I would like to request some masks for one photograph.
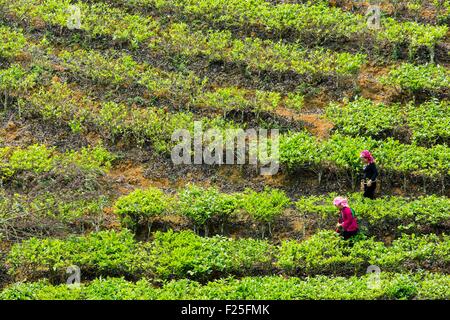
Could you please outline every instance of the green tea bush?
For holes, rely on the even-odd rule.
[[[346,242],[342,241],[337,232],[328,232],[324,231],[316,234],[307,240],[302,242],[290,241],[284,241],[281,246],[280,253],[277,263],[278,266],[287,272],[294,274],[307,274],[328,273],[339,272],[340,274],[346,270],[353,270],[358,268],[364,261],[360,259],[354,259],[350,255],[351,249]]]
[[[151,18],[147,18],[137,15],[129,14],[119,9],[111,7],[104,3],[95,3],[91,5],[82,2],[76,4],[80,9],[82,18],[81,29],[86,32],[91,40],[95,40],[103,36],[110,36],[113,41],[120,44],[125,43],[129,43],[134,49],[143,42],[156,35],[159,29],[159,25]],[[43,28],[49,26],[67,27],[67,22],[72,14],[68,7],[73,2],[70,0],[53,0],[49,1],[31,0],[27,0],[11,3],[5,0],[1,0],[0,5],[5,13],[20,16],[23,22],[32,23],[37,20],[41,21],[45,24],[34,24],[35,28]]]
[[[84,95],[79,94],[79,92],[72,90],[68,84],[53,80],[49,86],[42,86],[28,96],[18,98],[24,114],[34,116],[38,115],[45,120],[49,120],[57,124],[66,123],[74,133],[83,132],[84,128],[89,126],[93,111],[98,108],[97,104]]]
[[[437,268],[444,266],[444,269],[450,263],[450,247],[449,236],[445,235],[439,237],[438,235],[432,234],[417,236],[415,234],[409,235],[403,234],[401,237],[393,241],[392,245],[386,253],[373,261],[373,264],[393,270],[405,270],[407,265],[413,265],[418,261],[422,261],[428,265]]]
[[[165,109],[154,106],[149,106],[145,108],[109,101],[97,102],[84,95],[79,91],[71,89],[67,83],[62,83],[55,80],[48,86],[44,87],[30,95],[20,99],[23,111],[35,116],[38,115],[46,119],[69,126],[75,132],[100,132],[104,138],[115,141],[120,138],[138,146],[149,143],[157,153],[169,155],[176,144],[172,139],[172,135],[176,129],[186,129],[193,135],[194,119],[194,114],[190,112],[169,112]],[[219,130],[234,129],[238,127],[233,121],[225,120],[219,116],[214,117],[202,117],[196,120],[200,121],[204,130],[213,128]]]
[[[401,133],[403,139],[419,144],[427,146],[442,143],[448,143],[450,132],[449,128],[450,124],[450,109],[447,102],[434,99],[418,105],[413,103],[409,103],[404,106],[397,104],[386,105],[382,103],[376,103],[368,99],[358,98],[357,99],[343,106],[333,103],[328,106],[326,110],[327,118],[335,124],[335,128],[339,133],[352,136],[370,136],[374,138],[381,138]]]
[[[256,192],[248,188],[240,197],[240,205],[248,215],[257,221],[264,224],[268,224],[269,229],[269,233],[271,233],[271,225],[277,217],[281,215],[286,207],[290,204],[290,200],[282,190],[266,188],[261,192]],[[262,234],[264,238],[264,228]]]
[[[252,239],[242,239],[234,240],[218,236],[210,238],[200,237],[191,231],[175,232],[155,232],[153,242],[144,243],[136,242],[130,232],[126,230],[120,232],[102,231],[82,237],[70,237],[64,240],[31,238],[13,246],[6,260],[8,271],[15,279],[34,279],[41,275],[61,279],[67,266],[78,265],[86,275],[108,275],[136,277],[140,275],[148,275],[159,279],[188,278],[203,280],[231,275],[262,274],[276,272],[292,275],[347,274],[362,274],[369,265],[376,265],[386,272],[402,272],[426,269],[435,271],[446,270],[450,263],[450,242],[447,235],[402,236],[387,247],[383,242],[361,238],[354,241],[344,241],[333,231],[321,231],[305,241],[283,241],[280,245],[276,246],[267,241]]]
[[[25,148],[17,147],[14,148],[10,147],[0,148],[1,174],[1,178],[6,180],[19,173],[27,171],[36,174],[52,171],[63,174],[69,166],[74,166],[85,172],[93,172],[102,173],[108,171],[115,157],[100,145],[93,147],[84,147],[77,151],[71,150],[64,153],[57,153],[54,148],[49,148],[44,145],[34,144]]]
[[[266,112],[272,111],[276,108],[281,105],[281,96],[278,92],[257,91],[253,94],[252,90],[246,90],[233,87],[229,87],[225,88],[220,88],[213,92],[207,92],[200,96],[195,104],[204,105],[214,109],[221,110],[226,114],[228,112],[234,110],[238,110],[242,111],[250,109],[259,112],[265,111]]]
[[[405,235],[393,242],[392,246],[387,247],[381,242],[377,242],[372,239],[358,240],[353,242],[343,241],[334,231],[323,231],[302,242],[285,241],[281,244],[280,251],[277,261],[277,266],[289,273],[314,274],[323,273],[340,274],[344,273],[351,274],[362,270],[370,265],[377,265],[383,270],[394,272],[420,269],[425,263],[432,268],[447,268],[449,263],[448,254],[449,247],[448,236],[444,235],[440,237],[436,235],[411,236]]]
[[[254,38],[232,39],[230,31],[218,31],[210,30],[206,33],[199,31],[192,31],[185,23],[174,23],[162,32],[158,21],[152,18],[129,14],[119,9],[110,7],[105,3],[87,4],[82,2],[79,6],[83,16],[83,22],[81,29],[85,31],[89,40],[101,36],[109,36],[114,41],[121,43],[129,43],[132,48],[136,48],[144,42],[148,42],[151,48],[155,49],[159,52],[166,51],[168,55],[175,53],[189,56],[206,55],[211,60],[221,60],[234,63],[244,63],[247,67],[258,71],[293,72],[300,74],[312,74],[316,76],[327,76],[331,75],[348,76],[357,72],[366,59],[364,54],[336,53],[326,49],[308,50],[297,44],[293,45]],[[51,26],[65,27],[70,14],[66,7],[70,4],[62,0],[50,4],[46,2],[42,3],[30,0],[26,3],[8,4],[0,2],[0,6],[13,15],[20,12],[23,16],[23,22],[30,24],[35,19],[39,19]],[[33,10],[26,10],[26,5],[33,5]],[[109,19],[103,19],[107,15]],[[67,58],[63,53],[63,58]]]
[[[391,173],[407,173],[411,176],[422,176],[436,178],[449,174],[448,161],[450,161],[450,153],[446,145],[438,145],[428,148],[415,145],[403,144],[391,138],[379,142],[369,137],[349,137],[338,133],[334,134],[327,140],[321,141],[305,132],[281,135],[280,140],[280,163],[290,170],[306,168],[317,172],[327,168],[336,171],[347,172],[355,183],[356,175],[361,169],[359,154],[361,150],[367,149],[372,151],[381,169]]]
[[[46,280],[41,280],[37,282],[28,284],[23,283],[19,283],[3,291],[0,295],[0,300],[29,300],[33,299],[46,300],[145,300],[156,299],[156,289],[152,287],[150,283],[144,279],[140,280],[135,283],[127,281],[122,278],[99,278],[94,280],[88,284],[81,284],[80,287],[70,287],[66,285],[53,286]]]
[[[389,42],[398,46],[404,43],[408,43],[409,51],[409,57],[412,58],[419,48],[427,48],[430,56],[430,61],[434,61],[435,51],[435,47],[445,36],[448,30],[448,26],[432,26],[428,24],[422,24],[411,21],[400,22],[388,17],[383,19],[383,26],[381,30],[377,30],[376,37],[380,42]]]
[[[405,276],[400,275],[394,279],[389,285],[386,291],[386,296],[391,299],[398,299],[402,300],[411,299],[417,295],[418,291],[417,285],[415,281],[411,277]]]
[[[160,189],[154,188],[150,188],[145,190],[138,189],[125,196],[120,197],[115,204],[115,213],[119,215],[123,224],[130,228],[135,229],[143,220],[148,226],[148,231],[150,235],[151,225],[154,218],[165,214],[169,212],[171,204],[171,199],[167,196]]]
[[[50,171],[54,166],[56,160],[54,156],[54,148],[48,148],[44,145],[35,144],[30,146],[25,149],[20,148],[16,148],[11,154],[8,160],[10,169],[14,172],[25,171],[31,171],[35,173],[40,173]]]
[[[146,279],[139,280],[135,283],[126,281],[122,278],[100,278],[88,283],[83,283],[77,288],[70,288],[66,285],[51,285],[47,280],[31,283],[18,283],[5,288],[0,294],[0,300],[130,300],[248,300],[339,300],[412,299],[449,299],[450,295],[449,289],[450,279],[448,275],[439,273],[399,274],[385,273],[381,272],[379,286],[372,288],[368,285],[372,280],[369,275],[358,277],[333,277],[319,276],[303,278],[287,278],[279,276],[249,277],[238,279],[229,278],[217,280],[203,284],[186,279],[167,282],[160,288],[156,288]]]
[[[136,62],[130,55],[112,50],[105,52],[79,49],[71,51],[55,52],[58,57],[62,59],[62,65],[70,71],[72,77],[80,81],[90,80],[101,85],[112,86],[121,86],[129,90],[133,87],[143,87],[149,95],[160,101],[168,102],[175,107],[184,109],[197,108],[206,108],[223,112],[225,116],[228,111],[246,111],[250,110],[258,114],[262,112],[272,112],[278,107],[284,107],[299,110],[303,107],[303,95],[296,93],[290,93],[283,96],[278,92],[244,89],[235,87],[209,88],[211,86],[206,78],[202,80],[192,73],[186,74],[175,72],[170,72],[142,63]]]
[[[62,278],[67,268],[72,265],[76,265],[80,267],[82,272],[86,272],[87,274],[102,275],[106,274],[113,275],[119,275],[139,273],[142,268],[140,264],[141,260],[136,243],[131,232],[125,230],[120,232],[110,231],[102,231],[84,236],[70,236],[64,240],[54,239],[42,239],[32,238],[14,246],[9,253],[6,263],[9,268],[9,273],[17,278],[26,278],[36,276],[37,274],[44,273],[53,277]]]
[[[208,226],[216,229],[219,225],[222,235],[225,225],[234,223],[239,209],[255,222],[264,224],[273,223],[275,219],[283,215],[285,211],[292,203],[283,191],[269,188],[259,192],[248,189],[243,192],[230,194],[224,193],[213,187],[205,188],[194,185],[189,185],[173,197],[165,194],[161,190],[154,188],[147,190],[137,190],[124,197],[119,198],[116,204],[116,213],[124,219],[135,218],[134,227],[142,219],[144,223],[154,215],[158,216],[167,212],[174,212],[190,219],[196,228]],[[427,232],[435,229],[447,227],[447,222],[450,216],[450,205],[447,197],[434,195],[415,198],[408,198],[393,196],[380,197],[374,200],[364,198],[359,192],[347,195],[352,208],[357,212],[358,218],[368,230],[370,234],[383,234],[389,230],[399,234],[403,232]],[[302,196],[295,203],[296,213],[302,217],[317,219],[321,226],[330,225],[336,221],[338,211],[332,203],[337,194],[331,193],[326,195],[314,196]]]
[[[102,85],[132,85],[138,78],[142,70],[141,66],[128,55],[124,53],[120,54],[113,52],[107,52],[108,59],[103,55],[94,50],[85,51],[87,50],[78,49],[78,50],[60,52],[58,56],[62,61],[62,65],[70,70],[79,77],[84,76]]]
[[[61,162],[62,166],[72,164],[77,166],[83,170],[87,170],[104,172],[108,171],[111,167],[111,163],[115,160],[115,156],[106,149],[101,145],[98,145],[94,147],[88,146],[89,147],[84,147],[77,151],[71,150],[66,152],[62,158]]]
[[[449,71],[443,66],[434,64],[416,65],[408,63],[404,63],[392,69],[387,76],[380,79],[383,84],[398,86],[403,90],[404,90],[414,93],[421,91],[439,92],[447,90],[450,86],[450,78]]]
[[[180,214],[189,218],[195,227],[204,227],[206,236],[208,233],[208,225],[214,220],[220,223],[222,232],[223,233],[224,224],[228,221],[231,215],[237,210],[238,202],[235,196],[231,194],[222,193],[215,187],[204,188],[193,185],[189,185],[181,190],[178,195],[178,202],[176,207],[179,213]]]
[[[204,85],[200,78],[196,77],[193,73],[185,74],[174,72],[170,72],[157,68],[151,66],[146,63],[138,63],[131,55],[114,50],[109,50],[105,52],[101,52],[96,50],[89,50],[80,49],[53,53],[62,60],[62,65],[70,71],[71,76],[80,82],[88,80],[96,83],[100,85],[109,86],[116,88],[121,87],[131,90],[134,88],[141,88],[148,94],[155,99],[167,101],[173,104],[187,103],[187,109],[191,103],[191,96],[202,90]]]
[[[351,194],[347,196],[350,204],[357,214],[360,221],[368,224],[369,231],[373,233],[392,231],[394,226],[396,232],[403,231],[416,232],[431,227],[444,227],[450,216],[450,200],[446,197],[440,197],[435,195],[410,199],[395,196],[381,197],[374,200],[367,199],[358,194]],[[300,197],[295,203],[298,213],[306,217],[316,216],[323,220],[330,221],[334,221],[337,216],[337,210],[332,202],[336,194],[332,193],[325,196],[308,196]]]
[[[412,141],[423,144],[430,145],[440,143],[449,144],[450,140],[450,103],[444,100],[440,101],[435,99],[424,103],[419,106],[409,105],[408,108],[407,124],[410,129],[411,127],[412,135]]]
[[[333,135],[327,140],[323,142],[324,153],[326,156],[326,161],[330,162],[335,165],[340,169],[344,169],[352,174],[361,170],[361,161],[358,155],[363,150],[373,150],[377,142],[369,137],[349,137],[338,133]],[[379,158],[376,159],[380,162]]]
[[[267,271],[271,269],[271,261],[273,257],[272,251],[274,247],[267,242],[251,239],[244,239],[234,240],[218,236],[210,238],[203,238],[190,231],[185,231],[177,233],[170,231],[165,233],[155,232],[154,241],[144,245],[148,253],[148,260],[154,273],[159,277],[164,279],[190,277],[197,279],[205,279],[218,275],[254,273],[257,270]]]
[[[444,299],[448,300],[450,296],[450,281],[449,276],[444,274],[440,274],[430,273],[420,283],[418,291],[417,298],[422,300],[427,299],[432,299],[436,300],[437,299],[444,300]]]
[[[358,98],[355,100],[342,107],[337,104],[331,104],[326,110],[326,117],[333,122],[337,130],[344,134],[354,136],[363,135],[375,137],[385,134],[392,135],[393,130],[397,127],[402,124],[402,119],[400,114],[399,105],[395,104],[387,106],[383,104],[376,104],[371,100],[362,98]]]
[[[288,169],[292,170],[297,168],[308,167],[314,168],[320,166],[322,162],[323,156],[321,152],[323,148],[317,140],[305,131],[289,134],[280,136],[280,163],[284,164]]]
[[[13,97],[17,97],[21,94],[25,94],[36,85],[37,80],[38,76],[38,70],[31,70],[31,72],[22,67],[20,64],[12,64],[9,68],[5,69],[0,69],[0,92],[3,97],[3,106],[5,110],[8,106],[8,102]]]
[[[300,75],[311,75],[317,77],[328,75],[335,76],[350,76],[357,73],[366,60],[366,56],[362,54],[338,53],[323,49],[307,49],[299,44],[286,44],[269,40],[262,40],[257,38],[233,39],[231,32],[210,30],[206,33],[201,31],[193,31],[186,23],[173,23],[165,35],[151,43],[152,48],[168,47],[168,51],[176,52],[191,57],[202,55],[207,56],[211,60],[220,60],[231,63],[243,63],[250,69],[257,71],[286,72],[293,72]]]
[[[48,232],[53,232],[57,233],[61,231],[59,227],[55,227],[51,222],[59,222],[69,229],[72,227],[77,230],[83,231],[85,225],[89,224],[98,229],[102,224],[103,220],[101,218],[104,208],[108,207],[110,201],[107,196],[103,195],[100,196],[88,194],[82,190],[75,190],[71,189],[72,193],[68,195],[65,191],[41,192],[35,196],[19,194],[10,195],[5,191],[0,193],[0,220],[4,221],[0,229],[4,236],[9,239],[22,238],[19,231],[23,228],[25,233],[35,220],[42,223],[42,229]],[[31,221],[31,224],[23,223],[26,221]]]
[[[354,14],[335,7],[328,6],[328,3],[320,2],[310,3],[283,3],[273,4],[263,0],[253,1],[198,0],[193,1],[179,0],[175,1],[159,0],[138,0],[131,3],[121,0],[113,0],[119,4],[137,10],[147,9],[156,10],[162,14],[170,14],[184,21],[203,21],[204,25],[216,28],[227,28],[231,30],[259,31],[278,38],[288,35],[292,35],[306,42],[335,41],[352,39],[361,45],[367,41],[374,40],[378,44],[390,44],[390,49],[394,51],[397,46],[407,43],[411,56],[421,47],[429,48],[431,58],[434,56],[434,46],[444,38],[448,30],[448,26],[436,26],[409,21],[401,22],[388,17],[383,17],[381,30],[367,30],[367,18],[360,14]],[[443,6],[438,6],[441,10]]]
[[[25,47],[27,42],[21,30],[14,30],[8,27],[0,25],[0,57],[8,59],[13,59],[19,55]]]

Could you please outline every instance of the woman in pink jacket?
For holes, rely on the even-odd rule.
[[[346,240],[353,236],[357,234],[359,230],[357,220],[353,215],[351,210],[348,204],[348,199],[341,197],[336,197],[332,203],[340,210],[340,215],[339,220],[337,224],[337,231],[343,236],[344,240]]]

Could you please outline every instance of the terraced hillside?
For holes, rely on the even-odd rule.
[[[380,1],[380,28],[370,27],[366,13],[370,3],[362,1],[167,0],[0,0],[0,299],[450,299],[450,32],[450,1]],[[268,136],[269,145],[279,147],[253,163],[249,159],[240,164],[174,163],[172,155],[177,143],[172,136],[178,129],[194,137],[197,127],[223,134],[240,129],[278,129],[279,135]],[[346,196],[357,213],[361,232],[351,241],[344,241],[334,230],[339,215],[331,200],[336,196]],[[376,200],[364,199],[358,191],[362,168],[358,153],[365,149],[372,150],[380,173]],[[68,271],[79,268],[81,284],[75,288],[67,286]],[[262,175],[263,160],[274,160],[278,170],[273,175]],[[382,271],[377,285],[372,286],[368,266],[376,266]],[[262,138],[248,137],[248,152],[259,152],[250,147]],[[215,138],[204,135],[204,142],[214,144]]]

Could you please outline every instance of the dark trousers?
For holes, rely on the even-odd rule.
[[[344,240],[346,240],[357,234],[359,230],[358,229],[354,231],[344,231],[340,234],[343,236]]]
[[[376,182],[373,182],[369,188],[367,185],[364,185],[364,192],[363,196],[370,199],[374,199],[375,198]]]

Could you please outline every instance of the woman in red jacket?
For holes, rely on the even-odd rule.
[[[346,240],[353,236],[357,234],[359,230],[358,227],[357,219],[353,216],[352,211],[349,206],[346,198],[340,197],[336,197],[332,203],[340,210],[340,215],[339,220],[337,224],[337,231],[343,236],[344,240]],[[342,231],[340,230],[342,227]]]

